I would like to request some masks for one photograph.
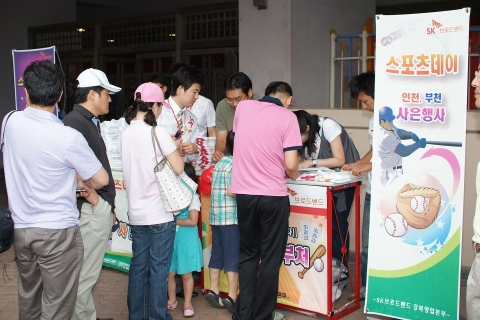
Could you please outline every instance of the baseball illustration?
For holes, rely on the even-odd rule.
[[[315,266],[315,263],[319,264],[317,263],[319,262],[315,262],[325,255],[326,251],[326,250],[325,246],[321,245],[319,245],[310,258],[309,263],[309,268],[304,268],[302,271],[298,272],[298,277],[301,279],[303,279],[306,272],[311,268]],[[322,260],[322,264],[323,266],[323,262]],[[315,269],[318,271],[316,268]]]
[[[423,196],[419,195],[415,195],[417,196],[412,197],[410,203],[411,208],[414,212],[418,213],[422,213],[425,211],[427,204],[426,200]]]
[[[395,237],[400,237],[404,235],[405,235],[408,230],[408,226],[407,222],[405,218],[402,214],[398,213],[392,213],[386,217],[384,224],[386,230],[389,235]]]
[[[397,194],[397,201],[396,206],[398,213],[402,214],[409,226],[418,229],[424,229],[428,227],[436,220],[441,204],[441,197],[439,192],[437,189],[424,186],[421,186],[408,183],[399,190]]]
[[[322,272],[324,268],[324,264],[322,260],[319,258],[317,258],[314,262],[314,269],[318,272]]]

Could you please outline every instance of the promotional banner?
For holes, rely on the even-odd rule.
[[[376,15],[376,51],[374,132],[373,141],[372,199],[370,213],[370,230],[367,290],[365,312],[403,319],[434,319],[443,318],[458,319],[461,252],[461,239],[463,212],[467,91],[468,39],[470,9],[453,10],[455,11],[393,16]]]
[[[50,60],[53,63],[55,63],[55,46],[52,47],[28,50],[12,50],[13,60],[14,82],[15,91],[16,109],[21,110],[25,109],[26,105],[26,100],[25,91],[23,85],[23,74],[26,68],[31,62],[36,61]]]
[[[115,201],[116,223],[112,227],[111,237],[107,245],[106,253],[104,258],[103,265],[115,269],[129,273],[130,262],[132,255],[132,239],[128,216],[128,202],[125,181],[123,177],[123,172],[116,171],[112,171],[113,178],[115,183],[116,194]]]

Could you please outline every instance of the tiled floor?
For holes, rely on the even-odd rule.
[[[108,268],[103,268],[100,278],[94,291],[94,298],[97,308],[97,316],[101,318],[104,317],[112,317],[116,319],[128,319],[128,311],[126,302],[127,298],[128,274]],[[16,266],[13,260],[13,249],[10,250],[0,255],[1,266],[5,265],[3,277],[0,277],[0,320],[18,319],[17,278],[18,274]],[[202,295],[200,295],[192,299],[195,312],[195,316],[188,319],[217,320],[224,320],[231,319],[231,315],[228,311],[211,308]],[[353,320],[366,319],[366,315],[363,312],[363,302],[360,309],[343,318]],[[183,299],[178,299],[179,303],[177,309],[171,312],[174,319],[184,319],[183,314]],[[282,310],[288,315],[288,319],[293,320],[310,319],[311,317],[292,311]],[[461,291],[461,308],[460,314],[465,316],[465,282],[462,280]],[[350,283],[345,289],[345,291],[337,302],[336,307],[346,303],[347,297],[351,291]],[[316,319],[326,319],[326,316],[317,315]],[[201,292],[198,286],[195,290]]]

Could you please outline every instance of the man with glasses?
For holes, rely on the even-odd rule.
[[[95,191],[99,196],[94,198],[95,190],[88,189],[78,192],[77,206],[80,213],[80,229],[84,244],[84,251],[83,266],[81,271],[74,315],[72,319],[98,320],[92,293],[100,274],[106,246],[114,219],[114,211],[115,187],[109,162],[107,156],[106,147],[100,132],[100,123],[98,116],[107,114],[109,111],[110,95],[118,92],[122,89],[110,84],[104,72],[91,68],[82,72],[77,79],[77,88],[75,92],[75,104],[72,111],[65,116],[64,124],[77,130],[83,135],[96,157],[107,171],[109,178],[108,185]]]
[[[242,72],[235,72],[237,73],[232,73],[227,76],[224,82],[224,87],[226,98],[220,101],[217,106],[216,115],[216,137],[215,152],[212,158],[212,162],[218,162],[224,155],[226,143],[226,139],[229,131],[233,130],[233,121],[236,108],[239,102],[243,100],[252,100],[250,99],[258,100],[262,98],[262,95],[253,93],[252,86],[252,82],[248,76]]]
[[[474,235],[472,239],[472,245],[476,255],[467,280],[466,299],[467,319],[473,319],[477,320],[480,319],[480,162],[477,167],[476,186],[477,197],[475,214],[473,223]],[[475,106],[480,110],[480,63],[476,72],[471,84],[474,89]],[[478,53],[480,53],[480,46],[477,47]]]

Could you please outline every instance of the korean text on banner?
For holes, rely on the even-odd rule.
[[[28,50],[12,50],[13,60],[14,82],[15,92],[16,110],[21,110],[25,109],[26,105],[26,98],[25,91],[23,85],[23,74],[26,68],[31,62],[35,61],[39,61],[48,60],[55,64],[55,46],[50,47]]]
[[[464,187],[468,49],[468,37],[470,8],[452,11],[420,14],[389,16],[377,15],[376,72],[373,150],[372,191],[367,291],[365,312],[405,319],[419,319],[458,318],[462,223]]]

